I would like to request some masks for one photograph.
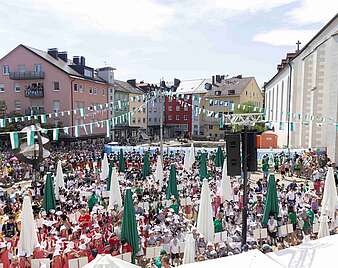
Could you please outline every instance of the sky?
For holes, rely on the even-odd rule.
[[[215,74],[254,76],[260,86],[276,73],[276,66],[287,53],[295,51],[297,39],[301,41],[303,47],[338,11],[338,1],[330,0],[95,0],[18,0],[12,1],[0,0],[0,34],[1,38],[0,57],[5,55],[19,44],[23,44],[43,50],[56,47],[61,51],[68,51],[69,56],[86,56],[86,65],[96,68],[106,66],[116,67],[115,78],[121,80],[134,79],[157,83],[161,78],[168,80],[175,78],[182,80],[208,78]]]

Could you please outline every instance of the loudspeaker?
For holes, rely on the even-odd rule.
[[[226,134],[226,141],[227,161],[227,171],[229,176],[236,176],[241,175],[241,171],[240,150],[240,134],[236,133],[238,134]]]
[[[252,171],[257,171],[257,154],[256,137],[256,133],[252,132],[247,132],[247,146],[246,144],[247,152],[247,171],[254,172]],[[243,152],[245,144],[244,138],[244,134],[242,132],[242,152]]]

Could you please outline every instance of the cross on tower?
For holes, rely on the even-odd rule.
[[[297,51],[298,53],[299,49],[301,42],[298,40],[296,44],[297,46]]]

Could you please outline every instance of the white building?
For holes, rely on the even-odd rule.
[[[296,55],[288,54],[287,59],[283,60],[281,65],[278,66],[278,73],[264,86],[265,90],[265,101],[267,118],[272,124],[278,136],[278,143],[280,147],[288,146],[288,139],[291,148],[303,148],[326,147],[329,157],[338,161],[338,153],[337,149],[338,143],[336,128],[338,113],[338,13],[334,18],[329,21]]]

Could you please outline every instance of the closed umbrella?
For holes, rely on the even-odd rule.
[[[220,197],[222,202],[233,200],[233,194],[231,185],[230,178],[227,174],[227,164],[225,160],[223,163],[222,177],[219,192]]]
[[[213,242],[214,240],[214,230],[213,217],[212,202],[210,194],[211,194],[208,182],[205,178],[203,181],[201,192],[201,195],[199,205],[198,215],[197,222],[197,229],[207,240],[208,241]]]
[[[121,147],[119,154],[119,172],[124,173],[125,171],[126,165],[124,156],[122,148]]]
[[[193,165],[196,159],[195,158],[195,150],[192,142],[190,150],[190,155],[191,167]]]
[[[112,208],[116,205],[119,207],[117,208],[122,208],[122,200],[119,182],[116,170],[114,167],[112,170],[111,183],[111,185],[109,193],[109,207]]]
[[[330,235],[328,221],[328,216],[324,214],[325,215],[321,215],[321,216],[319,220],[320,220],[318,233],[318,238],[322,238],[323,237],[328,236]]]
[[[110,191],[112,174],[113,173],[113,169],[115,169],[112,162],[111,164],[110,162],[109,167],[109,169],[107,178],[106,179],[107,191]]]
[[[186,170],[190,170],[192,165],[191,162],[191,157],[190,150],[188,150],[185,152],[184,159],[183,168]]]
[[[98,203],[98,199],[96,195],[95,196],[95,192],[94,191],[88,201],[88,206],[90,213],[95,205],[96,204]]]
[[[185,242],[183,260],[183,264],[186,264],[195,262],[195,250],[196,252],[195,245],[195,240],[192,233],[187,233],[185,237]]]
[[[155,172],[154,176],[157,181],[158,181],[160,188],[162,188],[164,179],[163,168],[161,157],[159,154],[157,157],[157,160]]]
[[[121,241],[124,242],[128,242],[128,243],[132,248],[132,263],[135,263],[135,258],[136,254],[139,250],[139,238],[137,225],[135,213],[135,210],[132,197],[132,193],[130,188],[127,188],[126,190],[124,202],[124,207],[122,223],[121,232]]]
[[[219,145],[216,152],[215,161],[215,166],[218,167],[222,167],[223,165],[224,159],[224,155],[222,150],[220,146]]]
[[[176,199],[178,203],[179,201],[179,197],[177,187],[176,169],[176,168],[175,164],[172,164],[170,168],[170,171],[168,183],[166,191],[166,198],[169,199],[170,199],[171,196],[174,196]]]
[[[265,199],[264,213],[262,221],[263,224],[266,225],[268,221],[270,215],[274,215],[274,216],[276,220],[279,212],[279,208],[277,192],[276,188],[275,177],[273,174],[270,174],[268,184],[268,188],[267,193]]]
[[[107,155],[105,152],[104,155],[103,159],[101,163],[101,168],[100,179],[103,180],[107,179],[109,171],[109,165]]]
[[[150,175],[150,166],[149,153],[147,152],[145,152],[143,159],[142,175],[143,177],[144,178]]]
[[[329,218],[334,219],[335,219],[335,215],[337,202],[337,190],[335,182],[333,168],[329,166],[326,176],[324,188],[323,196],[321,204],[321,214],[324,215],[324,214],[328,216]]]
[[[44,194],[42,206],[45,211],[47,212],[54,208],[54,211],[56,207],[55,194],[53,186],[53,182],[52,180],[51,173],[47,173],[46,178],[44,189]]]
[[[58,160],[56,172],[55,179],[54,177],[55,183],[55,194],[56,200],[58,200],[60,199],[60,195],[59,194],[60,188],[65,188],[64,177],[63,171],[62,168],[61,162],[62,161]]]
[[[38,243],[37,231],[36,222],[35,223],[31,202],[31,200],[29,196],[25,196],[23,200],[23,203],[21,217],[21,228],[19,240],[18,245],[18,255],[21,256],[32,256],[34,249]]]
[[[199,170],[199,175],[200,179],[204,179],[208,177],[207,170],[207,165],[206,154],[204,153],[202,153],[200,157],[199,165],[200,163]]]

